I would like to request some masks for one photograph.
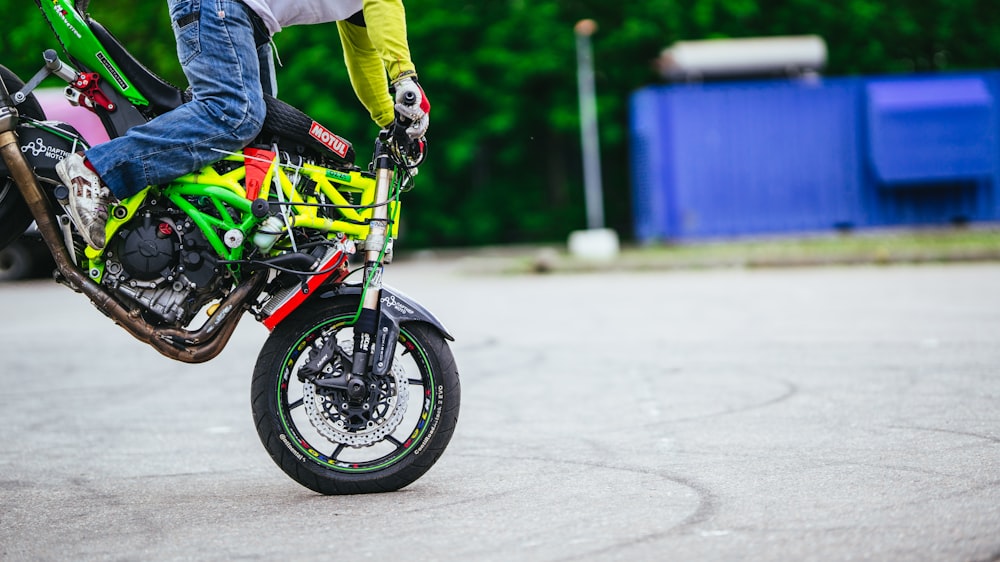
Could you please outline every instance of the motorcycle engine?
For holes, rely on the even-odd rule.
[[[228,269],[218,266],[218,258],[202,232],[187,216],[179,213],[173,215],[163,210],[147,210],[122,227],[109,242],[106,256],[104,284],[164,322],[177,326],[186,326],[201,308],[216,297],[225,280],[229,278]]]

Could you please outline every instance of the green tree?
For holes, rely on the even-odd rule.
[[[628,101],[633,90],[658,81],[652,63],[661,49],[678,40],[816,33],[826,39],[829,48],[828,75],[992,68],[1000,58],[1000,11],[988,0],[684,0],[630,0],[622,3],[597,0],[406,0],[411,48],[421,81],[433,104],[430,155],[404,205],[404,234],[406,247],[502,243],[563,239],[568,232],[585,226],[579,142],[573,26],[580,18],[596,19],[600,31],[593,37],[608,223],[626,236],[631,232],[628,156]],[[335,25],[289,28],[274,38],[283,64],[279,71],[280,96],[353,141],[359,154],[365,154],[375,131],[349,86]],[[186,87],[175,57],[165,2],[117,2],[94,0],[89,10],[144,62],[170,81]],[[40,51],[57,46],[34,6],[21,0],[0,0],[0,8],[9,20],[0,38],[0,62],[26,78],[41,66]]]

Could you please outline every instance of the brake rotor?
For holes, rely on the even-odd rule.
[[[310,422],[321,435],[332,442],[358,448],[368,446],[381,441],[398,427],[406,412],[409,397],[408,382],[405,371],[400,365],[394,363],[388,376],[369,382],[369,396],[359,404],[348,401],[345,393],[323,389],[318,392],[315,383],[307,382],[303,383],[303,402]],[[349,343],[343,342],[342,347],[348,347]]]

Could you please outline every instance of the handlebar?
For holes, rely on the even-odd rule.
[[[392,140],[401,150],[409,147],[409,146],[413,141],[406,132],[406,129],[412,124],[412,120],[402,116],[397,113],[396,117],[391,127]]]
[[[397,145],[401,147],[405,147],[413,141],[407,136],[406,129],[412,124],[412,120],[402,115],[397,110],[392,127],[393,138]],[[405,105],[412,105],[416,103],[417,99],[416,93],[412,91],[407,91],[403,93],[402,102]]]

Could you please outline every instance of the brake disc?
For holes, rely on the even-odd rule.
[[[363,414],[363,427],[349,419],[357,408],[347,403],[340,392],[332,393],[322,391],[318,392],[315,384],[311,382],[303,383],[303,401],[310,422],[319,433],[332,442],[358,448],[374,444],[381,441],[398,427],[406,412],[409,398],[408,381],[404,368],[397,363],[393,365],[389,374],[380,385],[370,391],[379,395],[365,402],[368,407]]]

